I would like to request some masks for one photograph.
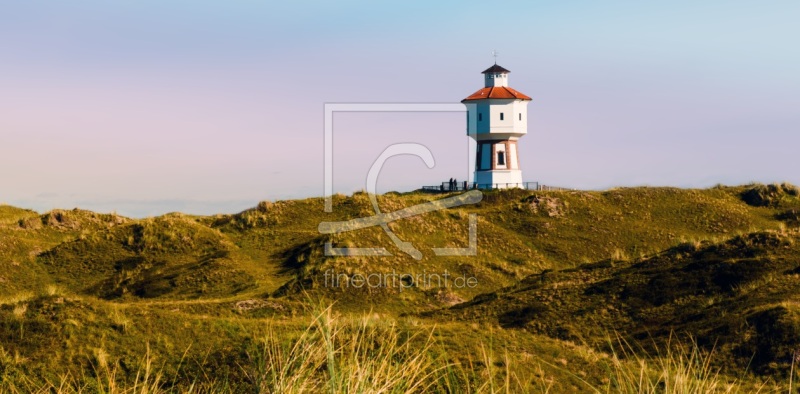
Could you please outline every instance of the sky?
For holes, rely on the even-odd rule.
[[[518,142],[524,180],[580,189],[647,185],[689,187],[784,181],[800,184],[797,159],[800,135],[800,1],[705,1],[640,2],[636,1],[437,1],[352,1],[320,2],[123,0],[114,2],[13,0],[0,3],[0,202],[41,211],[74,207],[141,217],[176,211],[198,214],[235,213],[263,201],[323,196],[324,103],[456,103],[483,86],[481,71],[493,64],[492,50],[498,51],[497,63],[510,70],[509,85],[533,98],[528,107],[528,134]],[[379,176],[378,191],[408,191],[454,178],[469,180],[469,145],[463,113],[353,113],[334,114],[334,191],[348,194],[364,188],[368,168],[388,145],[409,141],[429,146],[437,165],[429,170],[418,157],[390,158]]]

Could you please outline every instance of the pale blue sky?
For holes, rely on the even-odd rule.
[[[323,102],[457,102],[482,86],[481,71],[492,63],[491,49],[500,51],[498,63],[511,70],[510,85],[534,98],[529,107],[529,134],[519,142],[524,179],[578,188],[647,185],[702,187],[720,183],[800,181],[796,160],[800,139],[800,2],[676,1],[662,3],[626,1],[427,2],[387,2],[139,1],[7,1],[0,4],[0,202],[42,210],[76,207],[141,216],[177,210],[195,213],[234,212],[255,205],[257,201],[318,196],[323,192],[322,148]],[[345,114],[336,117],[335,190],[348,193],[362,188],[368,167],[386,145],[396,142],[421,142],[432,148],[438,167],[428,171],[418,159],[400,158],[390,161],[380,177],[380,190],[409,190],[453,177],[467,179],[464,116],[452,114]]]

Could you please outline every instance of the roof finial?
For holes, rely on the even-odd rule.
[[[498,54],[499,54],[497,50],[492,50],[492,54],[494,58],[494,63],[496,66],[497,62],[497,58]]]

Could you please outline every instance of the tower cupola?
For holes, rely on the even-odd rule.
[[[485,87],[508,87],[508,75],[510,71],[496,64],[482,72],[484,75]]]

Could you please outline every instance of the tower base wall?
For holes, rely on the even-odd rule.
[[[521,170],[491,170],[487,171],[475,171],[475,181],[479,186],[481,188],[507,188],[524,187]]]

